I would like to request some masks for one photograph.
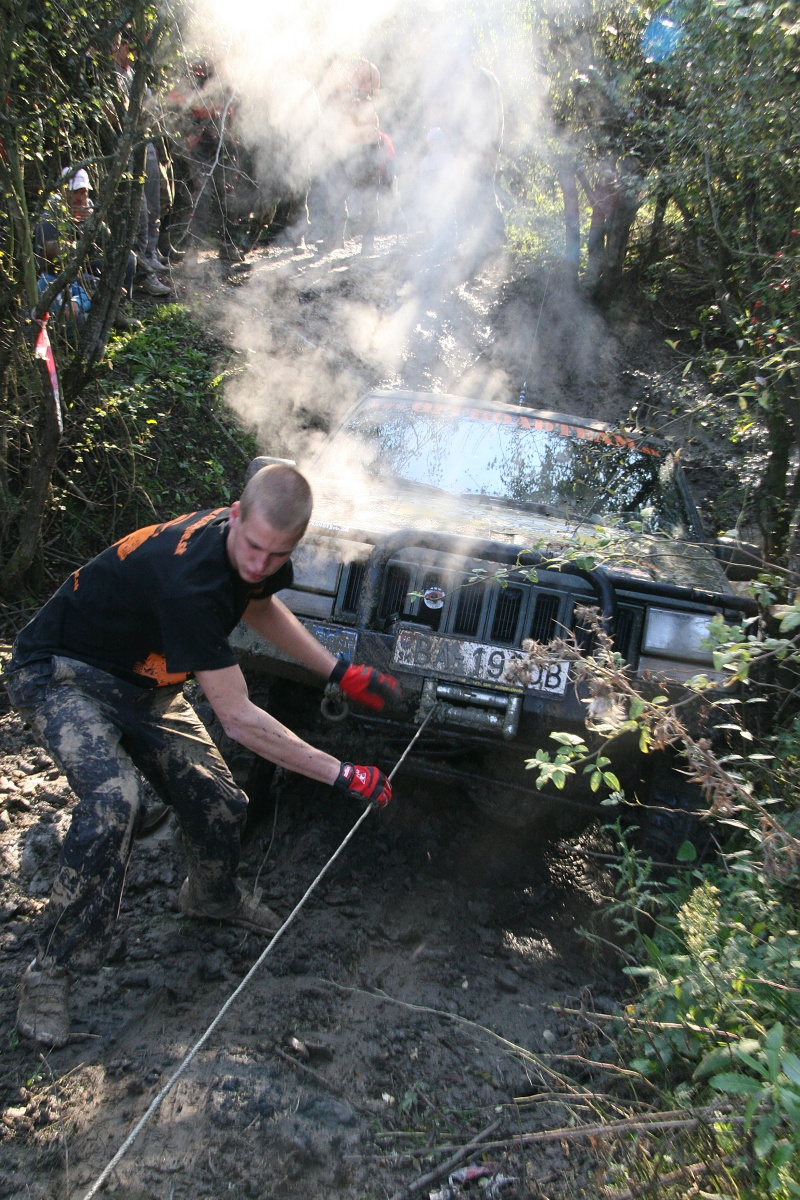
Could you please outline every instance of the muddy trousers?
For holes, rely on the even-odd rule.
[[[10,671],[5,680],[11,701],[63,769],[79,800],[62,847],[60,862],[38,942],[38,960],[76,970],[94,970],[104,961],[119,908],[132,843],[143,808],[143,775],[177,814],[189,863],[189,873],[198,892],[213,901],[231,902],[237,893],[234,875],[238,863],[247,803],[198,716],[184,698],[180,687],[142,688],[75,660],[57,657]]]

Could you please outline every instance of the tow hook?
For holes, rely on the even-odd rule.
[[[350,710],[348,702],[343,696],[337,684],[327,683],[320,707],[322,715],[331,722],[337,722],[346,718]]]

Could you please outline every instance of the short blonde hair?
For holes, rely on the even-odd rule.
[[[305,477],[293,466],[280,464],[270,464],[256,471],[246,483],[240,499],[241,516],[245,519],[253,510],[277,532],[303,534],[311,517],[313,498],[310,486]]]

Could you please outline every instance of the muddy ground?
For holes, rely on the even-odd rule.
[[[300,1197],[306,1200],[394,1197],[491,1125],[496,1146],[476,1159],[487,1178],[462,1185],[464,1196],[555,1197],[599,1193],[604,1160],[585,1141],[562,1138],[508,1146],[508,1138],[593,1119],[595,1095],[613,1087],[614,1076],[595,1061],[604,1054],[581,1020],[558,1012],[559,1006],[613,1011],[625,992],[616,959],[592,946],[580,930],[601,922],[613,884],[591,830],[571,845],[521,840],[487,825],[456,796],[423,789],[400,774],[391,812],[370,815],[112,1175],[105,1194],[132,1200]],[[328,257],[279,246],[255,252],[249,269],[226,272],[209,256],[174,281],[241,353],[242,370],[230,381],[230,400],[243,416],[257,421],[265,452],[303,456],[342,407],[368,385],[401,386],[514,398],[525,381],[528,403],[616,420],[650,408],[666,414],[680,365],[665,357],[662,333],[628,316],[609,322],[545,274],[512,280],[503,262],[468,273],[432,263],[387,236],[372,257],[357,256],[357,242]],[[2,1078],[0,1082],[0,1196],[40,1200],[81,1198],[264,948],[254,935],[182,918],[175,902],[185,867],[177,833],[168,822],[135,846],[111,958],[97,976],[78,980],[73,990],[74,1038],[65,1048],[44,1054],[14,1033],[15,985],[34,952],[34,924],[46,898],[74,798],[57,767],[33,742],[14,713],[0,714],[0,946]],[[358,818],[359,810],[304,780],[278,777],[274,811],[246,845],[241,878],[286,917]],[[446,1175],[415,1194],[445,1196]]]

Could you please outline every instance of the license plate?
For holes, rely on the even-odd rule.
[[[302,622],[314,636],[319,641],[335,656],[347,657],[354,662],[357,656],[358,632],[348,628],[318,624],[307,620]]]
[[[445,675],[503,685],[503,677],[509,664],[524,657],[520,650],[499,648],[489,644],[479,643],[412,630],[404,629],[398,634],[393,651],[393,662],[396,666],[426,674]],[[569,663],[556,660],[550,660],[536,668],[534,679],[527,689],[563,696],[569,676]]]

